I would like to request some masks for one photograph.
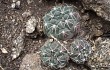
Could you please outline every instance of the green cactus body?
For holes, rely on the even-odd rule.
[[[78,38],[79,39],[75,39],[72,43],[70,47],[70,57],[72,60],[73,61],[79,64],[83,64],[86,60],[87,62],[87,60],[91,53],[92,49],[90,45],[86,40]]]
[[[40,50],[41,50],[40,57],[41,55],[41,60],[43,64],[53,69],[56,69],[64,67],[68,62],[69,56],[67,52],[59,43],[55,41],[51,42],[48,40],[49,41],[45,41],[47,42],[42,46]]]
[[[54,6],[56,7],[52,8],[52,10],[46,14],[45,15],[43,18],[44,22],[43,25],[44,23],[44,32],[47,36],[51,37],[49,36],[52,35],[58,39],[63,39],[61,40],[68,39],[69,39],[73,37],[77,32],[77,28],[79,21],[80,17],[78,12],[71,6]]]

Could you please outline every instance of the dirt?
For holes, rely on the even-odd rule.
[[[1,70],[19,70],[20,66],[22,62],[22,60],[25,56],[26,54],[37,53],[39,49],[44,43],[47,39],[48,37],[44,35],[42,25],[43,21],[42,18],[45,14],[47,12],[54,6],[62,4],[74,5],[76,7],[80,14],[82,18],[82,26],[85,33],[84,32],[84,37],[88,39],[89,40],[93,41],[97,39],[99,37],[105,37],[109,38],[110,34],[109,35],[110,27],[110,21],[108,21],[97,15],[95,11],[90,9],[86,10],[81,1],[81,0],[46,0],[20,0],[20,6],[13,8],[11,6],[13,2],[13,1],[17,1],[19,0],[0,0],[0,49],[6,49],[4,50],[0,50],[0,66]],[[37,24],[36,29],[33,33],[29,34],[28,35],[25,31],[25,25],[27,21],[28,21],[31,16],[34,16],[37,20]],[[23,42],[23,44],[20,44],[20,47],[23,49],[18,48],[19,46],[15,44],[14,45],[14,41],[20,36],[22,36]],[[12,54],[14,50],[13,49],[13,48],[18,49],[18,52],[16,52],[20,54],[14,58],[13,58],[14,56]],[[88,70],[93,70],[92,68],[85,64],[80,66]],[[23,15],[24,12],[28,12],[30,14],[25,14]],[[76,66],[77,67],[78,67],[77,63]],[[77,69],[80,70],[80,68]]]

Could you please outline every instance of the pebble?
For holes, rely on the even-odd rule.
[[[22,15],[24,17],[28,17],[32,15],[32,12],[29,10],[25,11]]]
[[[13,3],[11,4],[11,8],[13,8],[14,9],[16,5],[17,4]]]
[[[8,52],[5,48],[1,48],[2,53],[8,53]]]
[[[12,5],[11,3],[11,8],[14,9],[19,9],[21,4],[21,1],[13,1]]]
[[[12,56],[12,60],[17,58],[20,54],[24,47],[24,34],[23,33],[19,33],[21,34],[16,38],[13,40],[13,44],[14,48],[13,46],[11,55]]]
[[[26,23],[26,32],[29,33],[33,33],[35,30],[36,24],[37,26],[37,21],[35,17],[33,15]]]
[[[30,53],[32,54],[28,54],[24,57],[20,66],[20,69],[18,70],[45,70],[47,69],[42,69],[41,64],[41,60],[39,58],[41,57],[36,53]]]
[[[29,4],[35,1],[31,0],[27,0],[27,3]]]

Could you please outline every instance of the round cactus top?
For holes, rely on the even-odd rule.
[[[43,17],[44,23],[43,22],[44,28],[44,32],[47,36],[51,37],[49,36],[52,35],[58,39],[63,39],[61,40],[68,39],[69,39],[73,37],[74,35],[75,33],[76,35],[77,30],[74,28],[77,28],[77,24],[79,23],[80,15],[79,14],[74,7],[70,6],[55,6],[55,7],[51,9],[51,11],[44,15],[46,16]]]
[[[68,62],[69,58],[69,57],[66,50],[56,41],[50,42],[48,39],[45,44],[42,46],[40,50],[41,50],[40,57],[41,55],[41,60],[43,64],[53,69],[56,69],[64,67]]]
[[[86,61],[87,61],[87,60],[90,55],[92,51],[91,45],[85,40],[81,38],[82,39],[79,38],[77,39],[75,39],[72,43],[70,47],[70,57],[73,61],[77,63],[82,64]]]

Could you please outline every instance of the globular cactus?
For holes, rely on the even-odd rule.
[[[69,39],[73,37],[73,36],[77,34],[78,30],[76,29],[79,29],[79,25],[78,24],[80,20],[80,15],[79,14],[74,7],[70,6],[54,6],[56,7],[52,8],[52,10],[46,14],[45,15],[43,18],[44,32],[46,35],[50,37],[50,35],[52,35],[58,39],[64,40],[65,39]]]
[[[70,54],[69,52],[70,56],[70,57],[72,60],[73,61],[79,64],[83,64],[84,62],[88,60],[88,58],[90,55],[92,51],[92,49],[90,45],[86,40],[81,38],[76,38],[78,39],[75,39],[72,43],[70,47]]]
[[[56,41],[51,42],[50,40],[47,40],[45,44],[41,47],[40,52],[41,50],[40,55],[42,63],[43,64],[46,66],[50,67],[48,68],[56,69],[64,67],[68,62],[69,58],[69,56],[67,52],[68,51],[64,49],[61,45],[62,44],[60,44]]]

